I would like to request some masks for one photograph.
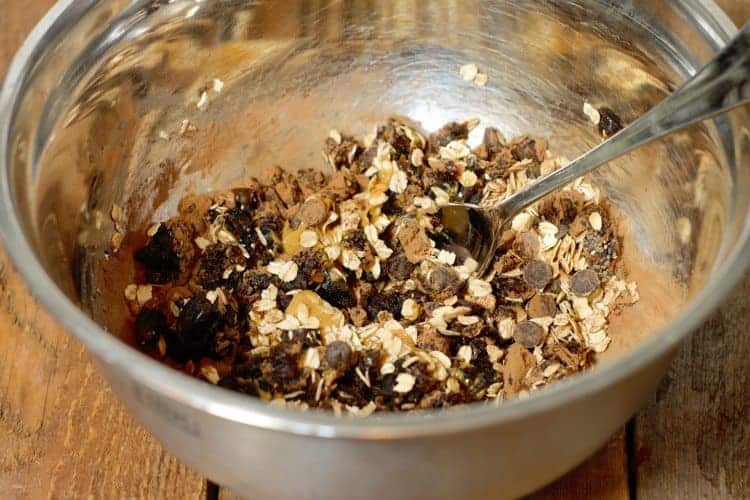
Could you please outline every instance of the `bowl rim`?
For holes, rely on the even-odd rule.
[[[391,440],[460,432],[524,419],[591,395],[628,377],[644,366],[671,351],[703,321],[736,286],[750,263],[750,218],[745,222],[737,244],[704,289],[695,296],[675,319],[638,346],[617,358],[598,365],[590,371],[555,383],[524,400],[516,399],[497,405],[476,404],[450,410],[399,414],[379,414],[366,419],[342,418],[325,411],[292,411],[274,407],[258,399],[213,386],[175,370],[145,355],[108,333],[80,310],[57,286],[43,268],[27,240],[16,213],[9,178],[8,146],[11,126],[28,75],[34,68],[34,56],[57,32],[72,23],[98,0],[59,0],[34,28],[15,56],[8,70],[0,96],[0,238],[30,292],[61,325],[95,354],[97,360],[125,375],[133,382],[177,403],[218,418],[263,429],[324,438]],[[682,0],[682,7],[692,13],[706,39],[717,47],[723,46],[738,29],[712,0]]]

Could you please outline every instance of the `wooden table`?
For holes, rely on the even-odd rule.
[[[85,498],[231,498],[231,494],[210,483],[161,448],[160,444],[133,420],[92,365],[83,347],[63,331],[30,295],[0,249],[0,498]],[[562,479],[531,497],[538,499],[597,498],[601,499],[656,498],[750,498],[750,340],[746,333],[750,310],[750,275],[728,303],[691,338],[649,406],[641,412],[592,459]],[[19,45],[53,0],[0,0],[0,76]],[[750,0],[722,0],[737,22],[750,18]]]

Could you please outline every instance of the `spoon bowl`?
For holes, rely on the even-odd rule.
[[[440,217],[450,241],[448,248],[458,255],[471,255],[478,263],[478,271],[481,276],[486,272],[494,256],[503,230],[514,216],[554,191],[606,164],[636,149],[697,122],[705,120],[750,102],[750,24],[747,24],[729,44],[684,84],[651,110],[601,144],[567,165],[531,184],[526,188],[490,207],[481,207],[469,204],[450,204],[441,208]]]

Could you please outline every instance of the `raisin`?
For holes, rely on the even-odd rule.
[[[375,292],[369,296],[365,302],[364,307],[368,314],[368,317],[372,320],[376,320],[377,316],[380,311],[387,311],[391,313],[395,319],[400,319],[403,299],[400,294],[394,292],[384,293]]]
[[[345,280],[334,280],[327,274],[325,280],[317,290],[318,295],[333,306],[342,309],[354,307],[357,305],[356,299]]]
[[[217,307],[200,294],[191,298],[183,308],[177,321],[177,333],[185,348],[188,356],[194,360],[211,354],[213,343],[217,333],[222,328],[222,319]]]
[[[196,276],[198,284],[205,289],[212,290],[220,286],[223,282],[223,274],[227,266],[226,247],[222,245],[215,245],[208,248],[204,254],[200,257]]]
[[[174,280],[178,277],[180,270],[180,260],[173,246],[173,234],[163,223],[154,235],[149,240],[146,246],[136,252],[135,257],[145,268],[147,282],[155,284],[164,284]]]
[[[239,208],[235,207],[226,213],[224,217],[224,228],[228,231],[244,246],[249,247],[253,245],[257,239],[257,234],[253,225],[249,214]]]
[[[299,358],[302,348],[302,344],[297,341],[285,341],[271,348],[268,359],[262,368],[265,378],[271,381],[274,386],[285,392],[289,389],[291,384],[299,379],[301,372],[299,365]]]
[[[168,330],[167,320],[164,314],[159,310],[144,308],[138,314],[136,318],[134,327],[135,333],[135,339],[138,346],[143,347],[153,347],[158,339],[160,335],[164,335]]]
[[[546,140],[538,137],[523,136],[513,140],[511,144],[511,151],[515,159],[519,161],[529,159],[539,163],[545,159],[545,154],[547,150],[548,144]]]

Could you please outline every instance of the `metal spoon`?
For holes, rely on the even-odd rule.
[[[599,167],[637,148],[696,122],[704,120],[750,102],[750,23],[739,32],[738,36],[687,82],[644,115],[612,137],[564,167],[544,177],[492,207],[481,207],[476,205],[455,203],[442,207],[440,215],[453,249],[466,249],[479,264],[478,271],[480,276],[486,272],[493,259],[502,231],[515,215],[547,195]]]

